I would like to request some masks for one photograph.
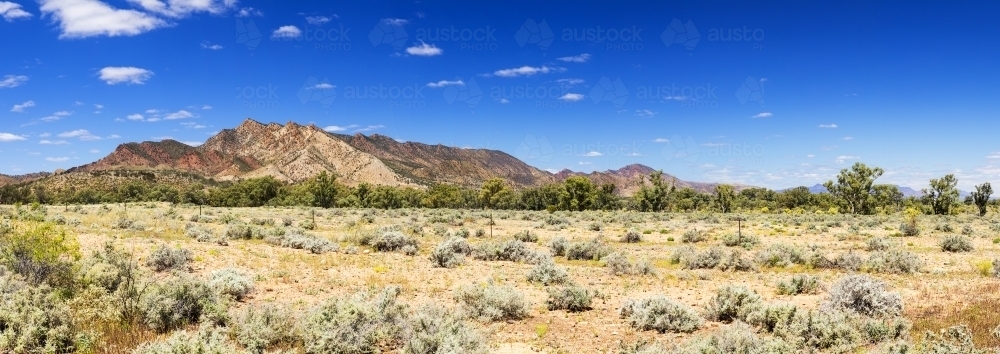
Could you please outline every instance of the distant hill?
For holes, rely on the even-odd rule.
[[[8,175],[0,174],[0,187],[11,184],[34,181],[40,179],[50,176],[53,173],[43,172],[35,173],[20,175]]]
[[[920,197],[924,195],[921,191],[915,190],[909,187],[905,187],[897,186],[897,187],[903,195],[905,197]],[[809,192],[816,194],[822,193],[826,193],[829,191],[821,184],[817,184],[809,188]]]
[[[559,172],[554,175],[556,181],[560,182],[572,176],[582,176],[587,177],[596,184],[612,183],[616,186],[620,195],[630,195],[639,190],[641,186],[640,183],[643,177],[647,177],[656,170],[652,168],[641,164],[632,164],[616,170],[609,170],[601,172],[597,171],[589,173],[576,172],[566,169]],[[664,173],[664,179],[669,182],[674,183],[678,189],[685,188],[690,188],[703,193],[713,193],[718,183],[708,183],[684,181],[670,174]],[[750,187],[750,186],[735,184],[734,187],[737,191]]]

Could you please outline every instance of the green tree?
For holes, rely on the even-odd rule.
[[[715,197],[719,207],[722,213],[727,213],[731,212],[734,199],[735,199],[735,192],[733,186],[725,184],[721,184],[715,187]]]
[[[984,217],[987,211],[986,207],[990,197],[993,192],[992,188],[989,182],[984,182],[984,183],[975,187],[976,191],[972,193],[972,197],[975,204],[979,210],[979,215]]]
[[[646,211],[659,212],[668,208],[670,194],[674,191],[675,187],[667,184],[664,180],[662,171],[655,171],[650,173],[649,178],[648,186],[644,177],[640,182],[641,186],[639,191],[635,193],[637,208],[641,211]]]
[[[891,207],[895,210],[899,210],[902,204],[904,195],[903,194],[896,185],[886,184],[873,185],[873,194],[871,198],[870,205],[874,207],[880,207],[887,208]]]
[[[958,181],[953,174],[949,174],[939,179],[930,179],[930,189],[923,189],[925,202],[931,205],[934,214],[939,215],[949,215],[952,207],[958,203],[959,195],[957,188]]]
[[[502,195],[507,189],[506,182],[500,178],[492,178],[484,182],[480,191],[479,198],[482,206],[486,209],[492,209],[499,202]]]
[[[830,194],[840,199],[849,212],[853,214],[871,213],[868,203],[869,198],[873,193],[873,187],[874,181],[884,173],[883,169],[878,167],[870,168],[863,163],[857,162],[849,169],[842,169],[837,178],[837,182],[829,181],[823,184]]]
[[[308,181],[307,186],[308,191],[312,194],[312,202],[313,206],[325,208],[330,208],[336,206],[337,187],[336,184],[336,176],[328,173],[323,170],[320,174]]]
[[[618,201],[616,195],[615,195],[617,187],[611,183],[605,183],[595,190],[595,195],[593,199],[593,208],[601,210],[613,210],[618,209]]]
[[[564,181],[563,186],[560,192],[559,203],[560,210],[581,211],[590,209],[592,204],[596,188],[589,178],[581,176],[571,176]]]

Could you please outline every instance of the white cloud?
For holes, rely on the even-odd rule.
[[[211,110],[212,108],[212,106],[208,105],[203,105],[201,109],[204,110]]]
[[[816,156],[813,154],[809,154],[805,156],[808,158],[813,158]]]
[[[500,77],[506,77],[531,76],[538,74],[546,74],[552,72],[562,72],[566,69],[557,67],[551,68],[547,66],[537,67],[523,66],[519,68],[504,69],[495,71],[493,74]]]
[[[316,90],[326,90],[335,88],[337,86],[327,83],[320,83],[310,88]]]
[[[273,32],[271,38],[274,39],[280,38],[281,39],[290,39],[299,38],[302,33],[300,29],[296,26],[292,25],[285,25],[287,26],[282,26]]]
[[[29,78],[23,75],[5,75],[1,81],[0,79],[0,88],[13,88],[21,85],[25,83]]]
[[[147,114],[155,114],[160,112],[160,110],[156,109],[149,109],[144,112]]]
[[[120,136],[116,134],[113,134],[109,136],[108,139],[119,139],[120,137]]]
[[[603,154],[597,151],[591,151],[587,153],[582,156],[591,157],[596,157],[603,156]]]
[[[70,158],[66,157],[49,157],[45,158],[46,161],[60,163],[65,162],[70,160]]]
[[[408,47],[405,51],[409,54],[419,56],[435,56],[443,54],[443,50],[439,48],[434,45],[421,42],[421,44],[412,47]]]
[[[171,136],[155,136],[157,137],[153,137],[150,139],[162,141],[163,140],[171,140],[174,138]]]
[[[822,124],[818,126],[820,127],[818,128],[830,129],[837,128],[839,127],[835,124]]]
[[[100,70],[100,79],[104,81],[109,85],[113,85],[122,83],[135,84],[143,84],[155,74],[153,72],[145,69],[134,67],[106,67]]]
[[[194,147],[195,147],[199,146],[203,144],[203,142],[189,141],[181,141],[181,143]]]
[[[214,14],[219,14],[235,6],[238,1],[230,0],[169,0],[165,1],[157,0],[128,0],[130,2],[138,5],[147,11],[159,14],[163,16],[174,18],[181,18],[186,17],[196,12],[206,12]]]
[[[572,79],[560,79],[556,80],[557,83],[570,87],[584,83],[585,81],[582,79],[570,78]]]
[[[51,134],[46,132],[47,133],[43,133],[38,136],[41,138],[46,138],[51,136]]]
[[[35,107],[35,103],[32,99],[21,104],[15,104],[11,110],[9,111],[19,113],[23,112],[25,108]]]
[[[0,1],[0,14],[6,21],[11,22],[17,19],[23,19],[28,18],[33,16],[33,15],[21,9],[21,5],[16,3],[5,1]]]
[[[1000,159],[1000,152],[993,152],[986,156],[987,159]]]
[[[668,139],[662,138],[657,138],[652,141],[655,143],[668,143],[669,141]]]
[[[505,98],[502,98],[498,101],[502,104],[506,104],[510,102],[509,100]]]
[[[329,132],[340,132],[349,130],[358,127],[358,125],[354,124],[346,126],[329,126],[323,129],[326,131]]]
[[[593,57],[589,54],[585,53],[580,55],[557,58],[557,60],[563,61],[566,62],[570,62],[581,63],[586,62]]]
[[[8,133],[4,133],[0,132],[0,142],[9,142],[26,140],[26,138],[25,137],[12,134]]]
[[[450,81],[446,80],[440,80],[442,81],[428,83],[426,86],[428,87],[435,88],[439,88],[449,86],[463,86],[466,84],[461,80]]]
[[[575,102],[580,101],[584,99],[584,97],[582,94],[574,93],[567,93],[558,99],[563,101],[570,102]]]
[[[90,148],[89,153],[96,154],[100,153],[100,150],[95,149],[91,149]]]
[[[857,156],[852,156],[842,155],[835,158],[835,160],[836,163],[843,163],[847,160],[855,160],[861,158]]]
[[[58,111],[60,112],[56,112],[50,116],[44,117],[39,119],[40,121],[47,122],[52,122],[57,121],[61,119],[72,114],[72,112],[64,111]]]
[[[320,26],[326,23],[331,21],[331,18],[324,16],[306,16],[305,18],[308,24],[316,26]]]
[[[140,11],[117,9],[99,0],[40,0],[42,12],[52,15],[59,24],[62,30],[59,38],[81,38],[104,35],[109,36],[132,36],[170,25],[168,22]]]
[[[58,137],[66,138],[70,138],[86,136],[90,135],[89,131],[84,129],[77,129],[79,130],[75,130],[62,133],[58,134]]]
[[[646,118],[652,117],[656,115],[658,113],[650,110],[637,110],[635,114],[636,116]]]
[[[237,12],[236,16],[239,17],[262,16],[264,16],[262,12],[252,7],[245,7],[247,8],[242,8]]]
[[[391,18],[386,18],[388,19],[383,19],[382,21],[388,24],[396,26],[402,26],[408,24],[409,21],[405,19]]]
[[[216,44],[214,44],[208,41],[202,41],[200,45],[202,49],[219,50],[220,50],[224,48],[223,46]]]
[[[64,140],[58,140],[54,141],[46,140],[40,140],[39,143],[41,145],[63,145],[68,144],[68,142]]]
[[[577,163],[580,165],[590,165],[593,163],[589,162],[584,162],[582,161]]]
[[[664,96],[664,100],[668,100],[668,101],[672,100],[677,101],[683,101],[690,100],[691,98],[687,96],[681,96],[683,95],[675,96],[671,96],[667,95],[669,96]]]
[[[140,121],[144,120],[144,116],[140,114],[132,114],[125,117],[129,120],[136,121]]]
[[[104,107],[104,105],[98,104],[94,104],[94,107],[97,109],[103,109]]]
[[[762,112],[753,116],[752,118],[768,118],[773,116],[774,115],[770,112]]]
[[[386,127],[383,125],[369,125],[369,126],[355,130],[355,132],[363,132],[372,131]]]
[[[191,113],[185,110],[180,110],[180,111],[168,114],[167,115],[163,117],[163,119],[168,120],[172,120],[190,118],[194,117],[195,116]]]
[[[854,137],[848,136],[847,136],[841,139],[848,141],[853,140],[854,140]]]

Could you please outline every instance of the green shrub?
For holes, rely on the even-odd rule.
[[[514,239],[523,242],[533,243],[538,241],[538,235],[530,232],[530,230],[523,230],[513,235]]]
[[[200,320],[207,307],[212,306],[216,300],[210,288],[203,283],[184,277],[175,277],[165,282],[153,285],[146,291],[141,299],[140,304],[145,324],[161,334]]]
[[[133,354],[183,354],[192,353],[205,354],[246,353],[246,351],[239,349],[227,340],[228,337],[222,329],[204,326],[196,332],[192,334],[187,331],[179,331],[164,339],[144,344],[134,350]]]
[[[287,248],[307,250],[314,254],[322,254],[339,250],[339,246],[335,243],[323,238],[311,235],[308,235],[297,229],[292,229],[286,233],[274,234],[264,237],[265,242],[278,246]]]
[[[474,258],[479,260],[492,261],[501,261],[522,262],[535,263],[542,257],[528,248],[526,244],[517,240],[510,240],[502,243],[484,243],[475,248],[474,253]]]
[[[306,230],[315,230],[317,226],[312,220],[304,220],[299,223],[299,227]]]
[[[398,231],[380,232],[371,242],[371,246],[378,252],[385,252],[402,251],[405,247],[410,246],[415,248],[419,245],[416,240]]]
[[[462,264],[464,260],[464,256],[472,254],[472,249],[464,238],[455,236],[444,241],[435,248],[431,254],[430,259],[436,267],[453,268]]]
[[[778,293],[782,295],[816,294],[819,290],[820,286],[819,278],[815,276],[804,274],[796,274],[786,281],[782,281],[777,284]]]
[[[865,264],[865,268],[872,272],[881,273],[906,274],[918,273],[924,264],[918,256],[909,252],[897,249],[892,249],[885,252],[878,252],[870,254],[868,260]]]
[[[942,238],[940,245],[942,251],[949,252],[971,252],[974,248],[971,241],[968,237],[954,235]]]
[[[685,344],[673,352],[679,354],[731,353],[736,354],[788,354],[800,352],[792,344],[777,338],[764,338],[757,335],[751,327],[744,323],[738,322],[727,327],[721,328],[710,336],[697,338]]]
[[[280,344],[288,345],[296,342],[298,334],[295,324],[295,316],[291,309],[272,305],[266,304],[259,307],[248,307],[236,313],[234,317],[232,326],[234,336],[237,342],[252,353],[259,354]]]
[[[696,311],[685,305],[674,302],[663,296],[658,296],[639,300],[627,300],[619,310],[619,316],[627,321],[631,327],[641,331],[655,330],[661,333],[669,332],[682,333],[690,333],[701,327],[703,321]]]
[[[711,320],[728,323],[738,320],[746,321],[747,316],[758,309],[762,305],[763,301],[759,294],[742,286],[728,286],[719,289],[714,297],[706,305],[705,317]]]
[[[147,266],[158,272],[162,272],[167,270],[178,271],[190,271],[190,262],[194,259],[190,251],[182,248],[171,248],[165,245],[161,245],[153,252],[145,262]]]
[[[886,284],[880,280],[863,274],[845,276],[831,285],[824,307],[839,310],[849,310],[865,316],[879,317],[884,316],[897,316],[901,314],[903,306],[901,295],[886,290]]]
[[[694,243],[701,242],[707,240],[707,236],[695,229],[692,229],[687,231],[682,235],[681,240],[682,243]]]
[[[474,328],[465,322],[453,312],[434,306],[428,306],[415,313],[409,321],[408,332],[404,349],[404,353],[421,354],[467,353],[474,354],[485,354],[489,352],[489,346],[485,338]]]
[[[470,317],[485,321],[519,320],[528,317],[528,304],[522,295],[514,289],[509,287],[491,284],[482,285],[473,284],[460,287],[455,294],[455,298]]]
[[[866,250],[870,252],[881,251],[885,251],[891,248],[892,244],[888,238],[882,237],[874,237],[867,240]]]
[[[570,312],[580,312],[592,309],[591,305],[594,295],[588,290],[577,285],[573,284],[565,287],[555,287],[547,289],[548,297],[546,301],[547,309],[551,311],[558,310],[566,310]]]
[[[943,330],[938,334],[929,331],[925,333],[923,341],[916,352],[920,353],[939,354],[985,354],[990,352],[984,349],[977,349],[974,344],[972,332],[964,325],[960,325],[947,328]]]
[[[569,277],[566,270],[556,265],[552,258],[544,258],[535,265],[529,273],[526,279],[531,282],[538,282],[544,285],[561,284],[565,283],[569,281]]]
[[[242,224],[228,224],[225,230],[225,234],[227,238],[234,239],[252,239],[254,234],[253,229],[250,225]]]
[[[302,325],[302,339],[305,353],[379,353],[383,347],[389,347],[403,340],[406,315],[406,305],[396,303],[400,292],[399,287],[390,287],[383,290],[378,296],[373,298],[366,293],[359,293],[347,298],[334,298],[318,306],[307,315]]]
[[[600,237],[596,237],[590,240],[581,242],[574,242],[566,249],[566,257],[570,260],[592,260],[597,261],[610,254],[612,250],[603,241]]]
[[[79,259],[79,247],[74,238],[61,229],[51,224],[29,222],[11,227],[4,234],[0,234],[0,266],[4,266],[15,273],[20,275],[33,284],[46,283],[54,287],[68,287],[72,285],[73,273],[73,262]]]
[[[759,263],[768,267],[786,267],[793,264],[805,264],[807,259],[804,255],[802,250],[794,246],[785,244],[772,244],[766,248],[757,252],[756,257]]]
[[[920,234],[920,230],[915,222],[904,222],[899,226],[900,231],[903,236],[912,237],[918,236]]]
[[[23,278],[0,267],[0,352],[9,353],[72,353],[78,349],[77,340],[86,339],[75,323],[71,310],[48,285],[34,286],[26,282]]]
[[[754,247],[760,243],[759,237],[752,235],[745,235],[729,234],[724,236],[723,237],[723,245],[730,247],[741,247],[748,250],[752,249]]]
[[[638,230],[634,229],[630,229],[620,238],[620,242],[629,243],[637,243],[642,241],[642,234]]]
[[[569,243],[566,238],[560,236],[553,239],[550,243],[550,248],[552,252],[553,256],[565,256]]]
[[[216,293],[224,296],[228,296],[238,301],[242,300],[253,291],[255,286],[253,279],[237,269],[231,268],[223,268],[212,272],[208,284]]]

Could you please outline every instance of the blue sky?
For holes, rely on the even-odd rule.
[[[339,133],[383,134],[400,140],[505,151],[540,169],[605,170],[639,162],[688,180],[739,183],[778,188],[821,183],[858,160],[887,169],[880,182],[923,188],[928,179],[955,172],[965,190],[982,181],[1000,181],[1000,143],[995,139],[1000,91],[998,2],[836,2],[775,1],[765,4],[732,1],[625,4],[614,2],[342,2],[199,0],[0,0],[0,128],[0,173],[19,174],[78,166],[103,157],[121,143],[170,138],[197,145],[221,129],[234,127],[249,116],[259,121],[312,123]]]

